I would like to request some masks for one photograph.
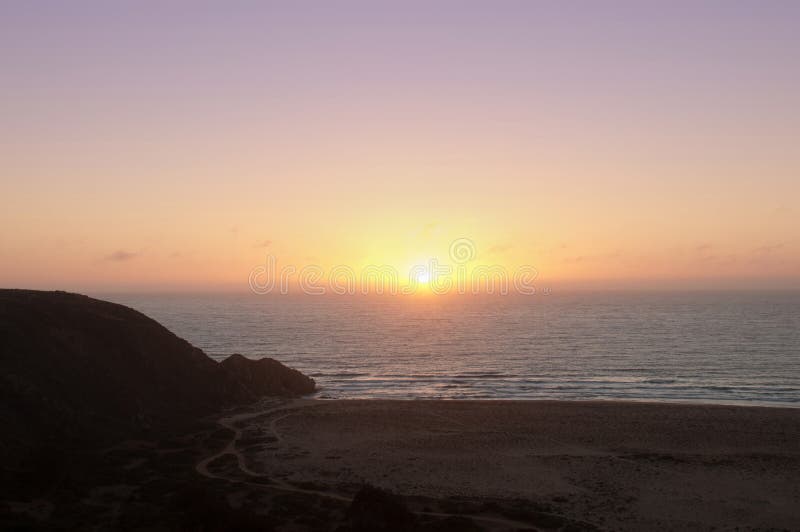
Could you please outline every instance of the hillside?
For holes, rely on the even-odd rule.
[[[3,451],[16,455],[34,445],[55,444],[62,447],[72,441],[95,442],[195,419],[228,406],[249,403],[264,395],[295,395],[314,391],[314,381],[272,360],[254,361],[238,356],[230,368],[211,359],[201,351],[143,314],[123,306],[71,293],[22,290],[0,290],[0,421],[4,428]]]

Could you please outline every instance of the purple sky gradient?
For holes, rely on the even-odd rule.
[[[508,262],[532,262],[558,279],[629,278],[645,270],[658,277],[780,278],[795,286],[800,269],[800,215],[793,204],[800,191],[800,2],[538,2],[530,1],[464,2],[55,2],[19,1],[0,4],[0,196],[0,258],[8,264],[0,284],[65,285],[101,278],[104,285],[179,282],[179,273],[193,267],[199,281],[236,283],[256,259],[257,243],[269,240],[288,257],[321,256],[333,261],[396,260],[419,244],[421,257],[433,253],[405,227],[439,226],[449,237],[472,236],[486,248],[511,249]],[[64,270],[54,281],[40,261],[57,246]],[[101,261],[119,250],[136,254],[136,261]],[[198,257],[198,264],[167,264],[167,257]],[[573,257],[604,257],[590,267]],[[713,262],[698,249],[715,249]]]

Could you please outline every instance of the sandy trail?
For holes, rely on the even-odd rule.
[[[244,422],[279,412],[290,410],[283,415],[273,418],[268,425],[269,432],[279,446],[285,446],[285,440],[277,428],[277,423],[297,413],[290,411],[313,406],[313,402],[301,400],[292,401],[254,412],[222,417],[216,421],[219,425],[233,432],[233,437],[222,450],[204,459],[196,464],[195,469],[199,474],[208,478],[222,480],[258,488],[266,488],[295,493],[324,497],[348,503],[352,502],[354,498],[334,492],[300,488],[292,485],[282,479],[255,472],[247,466],[244,455],[237,448],[237,444],[245,431],[239,425]],[[209,464],[226,455],[231,455],[236,458],[239,471],[250,477],[269,480],[269,483],[251,482],[244,480],[214,474],[209,469]],[[501,517],[474,515],[469,515],[469,518],[483,523],[512,529],[529,528],[531,524]],[[439,512],[424,512],[416,512],[416,514],[430,517],[443,518],[461,516],[457,514]]]
[[[233,432],[233,436],[226,446],[218,452],[204,459],[195,466],[196,471],[205,477],[232,481],[238,481],[237,479],[233,479],[214,474],[209,469],[209,465],[216,460],[226,455],[231,455],[236,458],[239,470],[249,477],[264,478],[268,476],[255,472],[247,466],[244,456],[237,448],[237,444],[241,438],[243,433],[240,423],[257,418],[267,416],[273,413],[294,408],[300,408],[304,405],[300,399],[287,403],[282,403],[267,409],[254,412],[222,417],[217,420],[217,424]],[[269,426],[270,431],[277,442],[282,442],[281,437],[275,427],[276,422],[292,414],[288,413],[272,420]]]

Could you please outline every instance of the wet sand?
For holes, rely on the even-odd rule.
[[[236,449],[237,461],[207,460],[200,466],[222,479],[235,474],[243,481],[262,474],[274,486],[347,500],[364,482],[404,495],[414,511],[458,513],[479,517],[478,523],[491,529],[511,529],[513,524],[491,519],[499,500],[533,508],[542,515],[562,516],[552,527],[558,528],[569,522],[614,530],[800,529],[800,409],[615,402],[511,401],[462,401],[302,400],[251,412],[226,422],[239,428],[229,449]],[[549,523],[527,520],[523,511],[517,521],[545,529]]]

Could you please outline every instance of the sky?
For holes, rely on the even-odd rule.
[[[435,257],[446,262],[451,242],[464,237],[475,244],[474,264],[532,265],[542,285],[559,289],[800,288],[800,2],[631,2],[441,1],[301,2],[2,2],[0,14],[0,286],[76,290],[247,290],[248,274],[271,254],[279,264],[361,267],[387,263],[402,271]]]

